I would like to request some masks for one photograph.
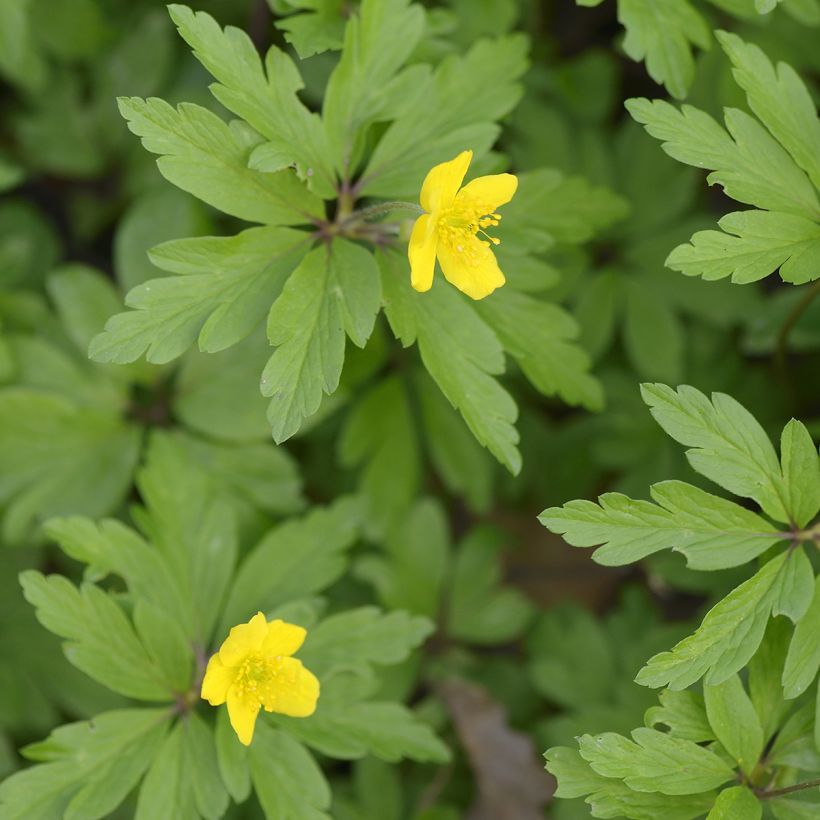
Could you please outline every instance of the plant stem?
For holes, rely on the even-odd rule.
[[[815,298],[820,294],[820,278],[811,287],[807,288],[805,292],[792,308],[778,334],[776,352],[776,361],[777,365],[781,370],[785,369],[786,348],[790,334],[793,329]]]
[[[371,221],[394,211],[401,210],[411,211],[417,215],[424,213],[422,207],[414,203],[399,201],[392,201],[390,202],[382,203],[357,211],[350,215],[349,220],[366,221]]]
[[[796,784],[792,786],[770,791],[760,791],[755,794],[760,799],[770,799],[820,786],[820,778],[807,782]]]

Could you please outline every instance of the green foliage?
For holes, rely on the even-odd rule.
[[[758,119],[734,107],[725,109],[726,130],[707,113],[685,104],[680,111],[664,101],[631,100],[626,103],[631,114],[655,137],[663,141],[663,149],[678,161],[711,169],[709,184],[720,184],[728,196],[757,209],[727,214],[718,222],[723,232],[703,231],[694,234],[689,245],[681,245],[668,256],[667,266],[687,274],[713,280],[728,277],[735,283],[752,283],[779,269],[783,281],[802,285],[817,278],[817,261],[820,256],[820,168],[816,159],[820,145],[820,128],[815,107],[807,88],[792,68],[783,62],[776,67],[758,47],[743,42],[737,35],[719,31],[720,42],[732,62],[734,78],[746,93],[747,103]]]

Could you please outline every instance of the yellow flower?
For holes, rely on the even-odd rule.
[[[201,697],[215,707],[226,702],[230,721],[241,743],[249,746],[253,736],[256,719],[260,708],[294,717],[307,717],[315,711],[320,689],[319,680],[296,659],[291,657],[301,646],[306,636],[306,629],[278,620],[268,623],[263,613],[259,612],[247,623],[234,627],[215,655],[209,660],[201,689]]]
[[[447,280],[473,299],[482,299],[504,284],[505,278],[490,247],[501,241],[487,235],[485,229],[497,225],[500,217],[495,210],[511,200],[517,188],[517,178],[509,173],[480,177],[460,188],[472,158],[472,150],[463,152],[451,161],[440,164],[430,170],[422,186],[419,203],[426,212],[419,217],[414,225],[408,248],[412,287],[422,293],[432,286],[436,256]]]

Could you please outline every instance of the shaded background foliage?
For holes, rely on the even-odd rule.
[[[79,579],[83,569],[53,546],[41,524],[52,515],[129,516],[141,494],[133,481],[139,466],[165,437],[216,480],[236,511],[243,552],[276,522],[352,492],[365,500],[364,526],[347,571],[327,592],[330,612],[373,604],[427,616],[439,627],[420,652],[384,676],[383,691],[410,704],[454,749],[450,764],[321,761],[334,789],[333,817],[354,818],[589,816],[580,801],[551,801],[551,782],[541,769],[539,751],[587,732],[630,730],[657,699],[631,681],[645,659],[689,632],[691,620],[750,573],[745,567],[710,574],[686,570],[682,556],[665,552],[629,569],[603,569],[537,525],[542,507],[617,489],[644,498],[650,483],[672,478],[703,482],[646,412],[636,385],[645,380],[732,393],[774,434],[793,415],[820,432],[820,298],[798,311],[802,293],[774,277],[745,287],[685,277],[663,267],[668,252],[733,208],[701,171],[673,162],[622,109],[625,98],[665,94],[624,51],[615,1],[580,7],[569,0],[458,0],[426,5],[426,27],[412,61],[437,63],[485,38],[522,30],[528,38],[530,60],[519,104],[505,118],[491,163],[506,155],[516,173],[554,168],[567,176],[541,204],[559,241],[539,255],[530,289],[571,311],[602,389],[604,412],[591,412],[538,392],[513,363],[503,380],[519,403],[523,469],[513,478],[471,437],[412,353],[399,348],[381,319],[363,351],[348,344],[340,388],[286,445],[274,447],[257,381],[270,351],[260,332],[215,355],[191,350],[170,364],[99,365],[86,359],[87,345],[122,304],[122,293],[162,274],[145,253],[160,242],[187,236],[231,235],[244,225],[167,184],[117,112],[115,96],[155,96],[224,111],[207,92],[210,78],[177,35],[162,3],[112,0],[0,0],[0,188],[0,480],[1,532],[0,767],[6,776],[24,765],[16,750],[68,720],[86,718],[125,702],[72,667],[21,596],[16,575],[30,567]],[[718,118],[723,106],[745,104],[710,30],[728,28],[799,70],[817,99],[818,31],[809,3],[786,2],[764,18],[740,2],[695,3],[707,37],[694,36],[691,89],[670,84],[670,92]],[[246,30],[259,48],[297,46],[308,105],[318,109],[353,2],[303,4],[289,1],[210,2],[191,5]],[[304,44],[304,26],[321,29],[330,50],[311,55]],[[235,817],[261,816],[254,802],[230,810]],[[507,756],[521,762],[512,773],[503,767]]]

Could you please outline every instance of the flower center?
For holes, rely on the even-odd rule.
[[[493,211],[492,206],[479,200],[465,197],[455,201],[452,206],[441,211],[437,225],[439,241],[445,244],[451,252],[461,255],[465,262],[474,267],[482,261],[491,245],[500,245],[500,240],[487,234],[485,229],[499,224],[501,216]]]
[[[258,652],[248,655],[238,668],[234,683],[243,699],[263,706],[270,712],[277,698],[277,693],[284,682],[290,678],[284,670],[282,656],[268,656]]]

